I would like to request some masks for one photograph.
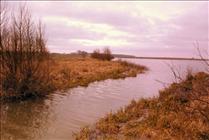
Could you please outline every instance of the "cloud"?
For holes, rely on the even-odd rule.
[[[123,40],[117,39],[118,40],[112,39],[104,39],[96,40],[80,39],[70,39],[71,42],[75,42],[80,44],[84,46],[90,46],[97,47],[101,46],[99,47],[109,46],[111,43],[111,47],[117,47],[131,45],[131,43],[126,41],[127,40]]]
[[[174,1],[162,2],[159,1],[153,2],[134,1],[130,2],[103,2],[105,1],[98,2],[94,1],[82,2],[69,1],[55,2],[38,2],[34,1],[30,2],[28,0],[27,4],[32,11],[32,14],[36,17],[40,17],[45,24],[46,28],[49,49],[52,51],[65,52],[69,52],[81,49],[91,51],[96,48],[100,48],[106,46],[110,46],[115,53],[126,53],[142,56],[142,55],[171,56],[179,56],[183,57],[186,56],[191,57],[195,55],[196,51],[192,43],[197,40],[202,48],[208,48],[208,2],[187,2],[189,1],[181,2]],[[17,2],[9,2],[13,7],[17,7]]]
[[[198,41],[201,48],[205,50],[209,49],[208,48],[208,39],[209,41],[208,34],[208,24],[209,26],[208,19],[208,3],[204,3],[200,5],[182,15],[170,20],[166,23],[164,24],[169,25],[174,25],[178,27],[176,28],[168,28],[167,36],[166,36],[162,39],[162,43],[163,42],[169,46],[174,46],[170,48],[172,49],[172,50],[189,52],[190,53],[195,55],[197,54],[197,50],[194,45],[193,43],[197,41]]]

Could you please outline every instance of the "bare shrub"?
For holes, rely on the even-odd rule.
[[[94,58],[98,59],[100,56],[100,51],[101,50],[97,49],[96,50],[95,49],[91,55],[92,58]]]
[[[0,46],[0,61],[1,67],[0,71],[1,85],[2,92],[4,92],[4,95],[16,97],[26,97],[30,95],[42,95],[47,92],[47,90],[49,83],[49,54],[46,47],[46,41],[44,37],[44,33],[43,26],[40,22],[37,24],[33,22],[29,10],[24,6],[20,6],[18,14],[13,13],[9,16],[10,13],[5,8],[1,10],[1,19],[0,23],[1,27]]]
[[[78,55],[80,55],[82,58],[86,58],[88,54],[86,51],[77,50],[79,51],[77,51]]]
[[[206,58],[203,55],[201,51],[200,46],[199,46],[199,43],[197,42],[194,45],[197,48],[198,55],[202,61],[203,61],[207,68],[206,70],[209,73],[209,60],[208,59],[209,59],[209,54],[208,53],[206,54],[208,56],[208,58]],[[209,48],[208,48],[209,49]],[[209,51],[209,50],[208,51]],[[207,52],[207,51],[206,52]]]
[[[104,47],[103,54],[102,52],[101,54],[99,49],[94,50],[92,54],[91,55],[92,58],[95,58],[101,60],[105,60],[109,61],[113,59],[114,57],[112,54],[110,49],[106,47],[105,49]]]
[[[209,76],[207,73],[201,72],[194,74],[192,71],[192,69],[187,69],[187,71],[186,75],[183,75],[179,72],[181,71],[176,70],[173,66],[169,66],[172,72],[176,82],[170,86],[174,88],[169,92],[168,91],[169,94],[172,93],[173,98],[176,99],[176,102],[184,103],[185,108],[181,108],[181,111],[185,113],[189,116],[194,116],[194,115],[200,118],[202,118],[209,123]],[[166,95],[160,94],[161,98],[162,97]],[[205,60],[204,60],[202,61],[207,61]],[[175,84],[178,83],[180,84]]]
[[[104,47],[103,54],[103,59],[106,60],[110,61],[111,60],[114,58],[111,51],[107,46],[105,49]]]

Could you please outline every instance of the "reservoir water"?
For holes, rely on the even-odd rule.
[[[129,103],[133,99],[148,98],[158,96],[158,91],[171,83],[175,80],[168,65],[169,64],[175,67],[183,76],[188,68],[193,69],[194,72],[203,71],[207,68],[206,67],[203,62],[199,61],[183,60],[168,60],[124,59],[128,61],[147,66],[150,70],[143,74],[139,74],[138,77],[115,80],[108,80],[92,83],[87,87],[79,87],[71,89],[65,92],[55,92],[45,99],[31,100],[20,102],[1,104],[1,113],[0,117],[1,131],[1,140],[69,140],[73,139],[72,134],[79,131],[80,128],[85,126],[94,124],[99,118],[111,111],[113,112]]]

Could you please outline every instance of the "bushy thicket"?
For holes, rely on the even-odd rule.
[[[80,55],[82,58],[86,58],[88,55],[89,54],[85,51],[78,50],[77,52],[79,56]]]
[[[95,58],[101,60],[105,60],[109,61],[113,59],[114,57],[112,54],[110,49],[108,48],[104,48],[103,52],[101,53],[99,49],[94,50],[92,54],[91,55],[92,58]]]
[[[32,18],[28,10],[25,6],[20,6],[18,13],[12,13],[7,9],[3,7],[1,2],[1,10],[0,17],[1,15],[0,26],[1,30],[0,43],[0,63],[1,67],[0,72],[0,78],[1,82],[0,86],[1,96],[0,97],[13,97],[17,98],[21,97],[27,97],[33,95],[37,96],[38,95],[42,95],[47,92],[49,84],[49,54],[46,47],[46,42],[44,36],[44,32],[43,27],[41,23],[37,24],[32,21]]]

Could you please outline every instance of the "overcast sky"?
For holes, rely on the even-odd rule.
[[[67,53],[79,50],[84,50],[90,52],[96,48],[103,48],[107,46],[115,53],[133,54],[139,56],[164,56],[187,57],[196,57],[198,53],[194,45],[194,41],[198,41],[201,48],[206,52],[208,49],[209,36],[208,38],[208,2],[171,1],[167,2],[158,1],[154,2],[150,1],[144,2],[140,1],[128,2],[113,2],[109,1],[105,2],[100,1],[88,1],[84,2],[68,1],[55,2],[49,1],[44,2],[40,1],[29,2],[28,0],[27,5],[31,11],[35,19],[40,18],[46,27],[47,46],[51,52],[61,52]],[[9,4],[14,11],[20,2],[11,1]]]

